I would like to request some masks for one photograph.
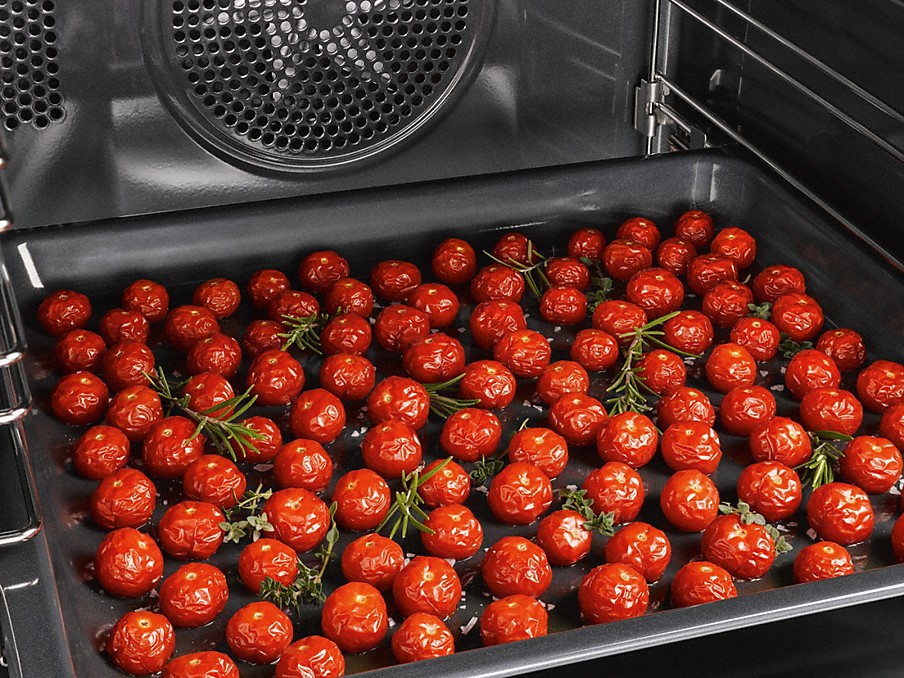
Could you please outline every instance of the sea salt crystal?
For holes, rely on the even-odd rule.
[[[553,331],[557,333],[561,331],[561,326],[555,326],[553,329]]]
[[[460,328],[457,328],[458,333],[462,334],[466,332],[466,328],[462,327],[458,327]]]
[[[529,400],[524,400],[522,404],[525,407],[531,407],[532,405],[531,401]]]
[[[539,404],[535,404],[531,406],[535,407],[533,408],[541,412],[543,411],[543,406]]]
[[[454,567],[455,563],[456,563],[456,559],[452,558],[445,558],[446,562],[451,566]]]
[[[395,627],[396,623],[394,619],[390,617],[389,619],[388,617],[388,624],[389,628],[391,628]]]
[[[776,384],[772,386],[769,389],[779,392],[783,391],[785,387],[784,386],[783,384]]]
[[[566,489],[571,492],[576,491],[577,489],[577,485],[573,484],[570,484],[566,486]]]
[[[267,463],[263,464],[258,464],[253,467],[254,470],[260,472],[267,472],[273,468],[273,464]]]
[[[466,636],[474,627],[477,623],[478,619],[475,615],[468,622],[468,623],[461,627],[461,633]]]
[[[473,490],[486,494],[488,494],[488,488],[483,485],[479,485],[472,488]]]
[[[353,431],[350,433],[350,437],[355,438],[359,437],[361,435],[359,431],[355,430],[357,431]]]
[[[767,377],[769,373],[767,370],[761,370],[760,373],[762,377]]]
[[[817,539],[817,535],[815,531],[811,528],[806,531],[807,536],[808,536],[813,540],[815,541]]]

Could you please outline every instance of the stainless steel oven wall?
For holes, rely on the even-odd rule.
[[[340,4],[332,0],[84,0],[6,0],[0,3],[0,72],[0,123],[9,130],[11,194],[19,228],[503,171],[638,154],[642,147],[632,125],[633,90],[647,62],[649,8],[631,0],[562,0],[362,0]],[[356,149],[372,150],[395,129],[404,132],[367,157],[353,157]],[[394,114],[418,120],[412,125],[392,121]],[[446,60],[451,79],[441,80],[439,72]],[[419,88],[438,79],[428,96]],[[420,120],[417,104],[432,110]],[[361,102],[377,96],[370,110]],[[447,13],[452,27],[442,34]],[[447,58],[455,43],[459,53]]]

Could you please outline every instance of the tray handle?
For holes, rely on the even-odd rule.
[[[32,472],[26,454],[25,437],[21,420],[7,425],[9,431],[20,484],[22,488],[26,521],[22,526],[0,532],[0,547],[10,546],[31,539],[39,533],[42,527],[42,519],[39,510]]]

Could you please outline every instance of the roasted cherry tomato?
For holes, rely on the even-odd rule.
[[[271,419],[261,416],[252,416],[241,420],[237,422],[257,435],[254,439],[250,440],[251,445],[246,444],[230,443],[237,462],[268,463],[274,460],[282,445],[282,434],[278,425]]]
[[[496,450],[501,439],[502,427],[496,415],[486,410],[475,408],[464,408],[449,416],[443,425],[440,438],[440,444],[445,452],[460,461],[473,462],[492,455]]]
[[[54,336],[60,336],[72,330],[84,328],[88,323],[92,310],[90,300],[83,294],[70,290],[58,290],[47,296],[40,304],[38,310],[38,320],[45,332]]]
[[[242,357],[242,351],[238,342],[233,338],[218,332],[197,341],[189,350],[186,361],[190,374],[198,374],[204,372],[211,372],[220,374],[228,379],[233,377],[237,371]]]
[[[672,424],[679,421],[699,421],[707,423],[711,426],[715,423],[715,411],[708,397],[701,391],[687,386],[683,386],[668,393],[661,398],[657,406],[657,416],[659,428],[663,430]]]
[[[315,317],[321,312],[318,300],[307,292],[288,289],[280,292],[269,304],[267,308],[267,314],[269,319],[276,322],[283,322],[287,316],[298,319],[302,318]]]
[[[424,613],[415,613],[404,620],[392,635],[391,642],[392,653],[397,662],[401,664],[449,655],[454,653],[454,637],[444,623],[435,615]]]
[[[427,315],[431,328],[442,328],[450,326],[455,320],[459,311],[460,303],[455,293],[445,285],[436,283],[427,283],[417,286],[408,298],[407,304],[421,311]]]
[[[649,584],[660,579],[671,559],[671,545],[665,533],[653,526],[639,521],[627,524],[616,532],[606,543],[605,552],[606,561],[610,563],[621,563],[629,566],[642,575]]]
[[[606,239],[602,232],[597,229],[589,227],[585,227],[576,231],[570,236],[567,247],[568,255],[576,259],[586,258],[592,261],[601,261],[606,244]]]
[[[590,273],[588,267],[576,258],[568,257],[554,257],[546,261],[544,272],[546,277],[553,286],[562,286],[574,288],[581,291],[585,290],[590,285]]]
[[[681,567],[676,573],[671,585],[671,600],[674,607],[685,607],[737,597],[737,592],[732,577],[725,569],[713,563],[702,561],[692,561]]]
[[[626,288],[626,297],[628,301],[642,308],[649,319],[657,318],[679,309],[684,299],[684,287],[680,280],[671,272],[663,268],[648,268],[634,273],[628,281]]]
[[[891,543],[896,562],[904,562],[904,518],[899,516],[893,527],[891,535]]]
[[[376,472],[385,478],[397,478],[404,474],[413,472],[422,462],[422,446],[416,432],[402,421],[390,419],[374,426],[364,436],[361,445],[361,452],[365,466]]]
[[[469,509],[462,505],[455,504],[438,507],[430,512],[423,523],[433,532],[421,532],[421,540],[426,550],[430,555],[441,558],[450,558],[458,560],[464,560],[474,555],[483,544],[483,530],[480,523]]]
[[[532,597],[520,594],[515,594],[492,602],[486,607],[481,616],[480,623],[481,640],[484,646],[488,647],[546,635],[548,628],[548,613],[542,603]]]
[[[272,269],[263,269],[252,274],[247,286],[248,297],[256,308],[267,308],[272,301],[283,291],[290,289],[291,284],[287,276],[280,271]]]
[[[754,461],[777,461],[791,467],[797,466],[809,460],[812,454],[812,447],[810,439],[804,427],[796,421],[786,417],[775,417],[755,425],[750,432],[749,447]]]
[[[809,392],[817,388],[828,388],[837,389],[841,380],[841,374],[832,358],[815,349],[806,349],[791,357],[785,372],[785,384],[789,391],[796,399],[800,400]]]
[[[627,345],[633,336],[634,330],[646,324],[648,320],[646,314],[642,308],[629,302],[613,300],[600,303],[594,312],[591,320],[593,328],[607,332],[611,335],[622,345]]]
[[[822,329],[824,318],[822,309],[816,300],[806,294],[788,293],[778,298],[772,306],[772,322],[793,341],[798,342],[809,341],[817,337]]]
[[[229,656],[217,651],[202,651],[178,656],[170,661],[163,670],[162,678],[239,678],[238,668],[233,660]]]
[[[68,424],[77,425],[88,425],[96,422],[103,418],[107,409],[109,394],[106,384],[98,377],[90,372],[84,371],[79,371],[64,376],[58,382],[51,395],[51,409],[56,418]]]
[[[206,438],[197,431],[197,425],[189,419],[179,416],[170,416],[152,425],[144,441],[142,452],[142,458],[146,470],[152,476],[169,479],[182,477],[190,465],[203,455]]]
[[[213,312],[204,307],[189,305],[183,305],[173,309],[167,314],[164,324],[164,330],[167,340],[176,348],[183,351],[188,351],[195,342],[205,337],[220,331],[220,326]]]
[[[550,429],[542,427],[531,427],[517,430],[510,439],[507,450],[509,460],[515,462],[526,462],[537,467],[550,479],[555,478],[564,471],[568,461],[568,450],[567,441],[561,436]]]
[[[423,385],[409,378],[396,376],[390,376],[377,383],[366,401],[368,418],[375,424],[391,419],[397,419],[406,423],[415,430],[421,429],[426,423],[429,413],[430,399],[428,393]]]
[[[505,467],[492,479],[488,493],[488,502],[493,515],[501,522],[512,525],[524,525],[532,523],[550,507],[553,497],[552,487],[549,478],[535,465],[525,462],[512,462]]]
[[[581,291],[576,288],[568,286],[556,285],[545,291],[542,296],[540,304],[540,315],[547,322],[559,325],[575,325],[581,323],[587,316],[587,297]]]
[[[687,369],[681,358],[674,352],[664,349],[656,349],[646,354],[636,363],[638,374],[649,389],[655,393],[660,395],[684,386],[687,375]]]
[[[98,425],[92,427],[85,432],[78,441],[73,452],[73,467],[79,475],[92,480],[100,480],[126,465],[129,459],[130,449],[130,444],[124,433],[114,427],[103,425]]]
[[[821,541],[804,547],[796,556],[793,566],[793,574],[795,583],[803,583],[842,576],[854,573],[854,567],[850,554],[844,546],[830,541]]]
[[[269,664],[275,662],[291,643],[293,635],[293,627],[290,618],[274,604],[266,601],[257,601],[249,604],[241,608],[232,615],[226,625],[226,641],[232,653],[239,659],[254,664]]]
[[[504,300],[489,300],[478,304],[473,310],[469,319],[469,325],[474,342],[483,349],[490,349],[503,336],[513,331],[526,329],[526,322],[523,311],[517,303]]]
[[[243,354],[252,360],[265,351],[281,348],[286,340],[278,335],[285,331],[282,324],[271,320],[259,319],[251,322],[246,328],[241,341]],[[209,371],[223,373],[219,370],[214,369]],[[368,333],[371,327],[367,325]]]
[[[658,266],[668,271],[677,276],[683,276],[686,274],[688,265],[697,255],[697,250],[691,242],[682,238],[676,237],[671,237],[661,242],[656,252],[656,259]]]
[[[94,522],[108,530],[123,527],[139,527],[147,523],[153,513],[156,503],[156,489],[152,481],[143,472],[130,468],[121,468],[103,478],[91,496],[89,503],[89,511]]]
[[[879,435],[889,440],[900,450],[904,449],[904,402],[892,405],[882,414],[879,426]]]
[[[157,322],[164,319],[169,309],[169,295],[165,287],[156,282],[144,279],[139,279],[132,283],[122,293],[122,307],[128,310],[137,311],[146,317],[149,322]]]
[[[900,478],[904,465],[901,454],[891,442],[883,438],[868,436],[858,436],[848,443],[840,461],[841,474],[844,479],[870,494],[880,494],[889,491]]]
[[[517,383],[515,377],[507,367],[498,361],[488,360],[480,360],[466,365],[463,378],[459,384],[459,388],[462,398],[480,401],[474,406],[486,409],[502,409],[508,406],[514,399]]]
[[[866,348],[861,335],[852,329],[840,328],[824,332],[816,342],[816,349],[828,355],[842,372],[847,372],[855,370],[861,366],[866,360]]]
[[[551,357],[551,350],[549,342],[544,335],[533,330],[523,329],[509,332],[498,340],[493,347],[494,358],[505,365],[515,376],[525,378],[537,378],[550,363]]]
[[[741,318],[731,329],[730,341],[747,349],[757,362],[771,360],[777,353],[781,340],[780,330],[770,321],[752,317]]]
[[[319,376],[320,385],[325,389],[342,400],[364,400],[372,389],[375,383],[376,372],[373,364],[366,358],[360,355],[339,353],[325,357],[321,365]]]
[[[872,532],[874,524],[874,513],[866,493],[858,487],[840,482],[833,482],[816,488],[812,493],[806,506],[808,523],[821,539],[833,541],[845,546],[863,541],[869,537]]]
[[[585,527],[586,519],[576,511],[570,510],[558,510],[544,517],[537,528],[536,542],[546,553],[550,564],[557,566],[569,566],[586,557],[592,545],[592,533]]]
[[[236,397],[230,382],[221,375],[213,373],[201,373],[191,377],[183,388],[183,394],[188,400],[188,407],[196,412],[202,412],[218,418],[224,418],[232,414],[233,407],[226,403]]]
[[[722,454],[719,436],[707,423],[697,421],[675,422],[664,430],[662,437],[662,458],[672,471],[694,469],[708,476],[715,472],[721,459]]]
[[[751,283],[756,302],[760,304],[766,302],[773,303],[781,296],[790,293],[804,294],[806,290],[805,280],[803,275],[798,269],[784,265],[775,265],[765,269],[755,276]]]
[[[323,444],[329,443],[336,439],[341,433],[346,421],[346,415],[343,403],[334,395],[325,389],[320,388],[302,392],[292,404],[289,424],[291,432],[295,437],[312,439]]]
[[[293,642],[282,654],[276,664],[275,671],[275,678],[341,678],[345,673],[345,659],[337,644],[328,639],[317,635],[312,635]]]
[[[727,431],[736,435],[749,436],[754,428],[759,424],[773,418],[776,413],[776,403],[775,398],[769,390],[758,385],[748,387],[736,387],[727,392],[722,401],[719,412],[720,420]]]
[[[674,527],[684,532],[698,532],[703,530],[715,519],[719,512],[719,493],[714,483],[700,471],[691,469],[678,471],[668,478],[660,494],[660,506],[666,518]]]
[[[273,493],[263,504],[261,512],[266,514],[274,529],[273,536],[300,553],[308,551],[319,545],[326,536],[331,521],[328,506],[318,497],[304,488],[286,488]]]
[[[537,263],[536,252],[536,247],[527,237],[520,233],[515,232],[505,234],[500,237],[495,244],[492,253],[493,257],[508,264],[527,265],[532,265]]]
[[[734,263],[728,258],[718,254],[711,253],[697,256],[688,263],[687,274],[687,283],[692,292],[698,295],[703,295],[717,286],[720,282],[728,280],[736,281],[738,277],[737,269]]]
[[[769,522],[788,520],[797,510],[802,500],[802,488],[799,476],[791,467],[777,461],[760,461],[747,466],[741,473],[737,485],[738,499],[750,505],[751,509],[760,514]]]
[[[187,497],[194,500],[210,502],[222,508],[231,508],[244,495],[247,485],[245,476],[232,461],[220,455],[204,455],[190,464],[183,477],[183,488]]]
[[[874,412],[882,413],[895,403],[904,402],[904,364],[885,360],[877,360],[862,370],[858,376],[856,384],[856,391],[859,398],[865,406]]]
[[[241,293],[237,284],[231,280],[223,278],[213,278],[203,283],[196,288],[193,294],[193,304],[205,307],[212,311],[217,320],[232,316],[238,308],[241,300]]]
[[[225,534],[219,525],[226,520],[223,513],[215,504],[193,501],[183,501],[169,507],[159,521],[157,528],[157,535],[163,550],[168,554],[179,560],[204,560],[211,557],[222,545]]]
[[[590,472],[581,485],[581,489],[586,491],[586,498],[591,501],[592,508],[597,513],[612,513],[613,525],[632,521],[637,517],[643,504],[645,493],[642,479],[638,472],[622,462],[608,462],[601,467]]]
[[[516,536],[504,536],[491,546],[484,556],[481,568],[481,573],[488,590],[494,595],[501,598],[509,595],[522,594],[538,598],[549,588],[552,580],[552,571],[544,550],[536,544],[522,537]]]
[[[265,537],[246,545],[239,557],[237,565],[239,577],[247,589],[256,594],[260,592],[261,585],[265,579],[269,578],[281,584],[288,586],[296,579],[298,572],[297,556],[294,550],[287,545],[275,539]]]
[[[757,375],[756,362],[746,349],[736,344],[727,343],[717,345],[712,351],[705,365],[706,375],[711,385],[717,390],[726,393],[734,387],[752,387]]]
[[[542,401],[548,405],[563,395],[574,393],[586,393],[590,385],[588,373],[579,363],[572,361],[558,361],[547,366],[540,375],[536,385],[537,393]]]
[[[314,440],[299,438],[285,444],[281,447],[273,461],[273,471],[277,484],[284,488],[293,487],[301,487],[315,493],[324,491],[328,486],[332,478],[333,468],[333,463],[331,458],[320,443]]]
[[[680,215],[674,226],[676,236],[685,239],[690,242],[696,247],[701,248],[706,246],[713,238],[715,231],[713,219],[709,214],[701,210],[689,210]]]
[[[121,617],[112,628],[107,645],[113,664],[120,670],[132,676],[146,676],[158,673],[164,668],[175,648],[175,635],[172,625],[165,616],[148,611],[129,611]]]
[[[610,242],[605,248],[603,254],[603,263],[608,275],[617,280],[626,281],[639,271],[651,267],[653,262],[652,253],[647,247],[633,240],[617,240]]]
[[[616,238],[633,240],[641,244],[651,251],[656,249],[660,240],[660,232],[655,223],[650,219],[643,217],[631,217],[623,222],[618,228],[616,232]]]
[[[488,301],[506,301],[516,304],[520,302],[523,295],[525,283],[521,274],[508,266],[497,264],[492,264],[479,270],[475,276],[471,279],[469,287],[471,295],[476,302],[480,303]]]
[[[859,401],[848,391],[825,388],[817,388],[806,394],[801,401],[800,410],[800,419],[805,428],[811,431],[831,431],[847,435],[854,435],[860,427],[863,419],[863,408]]]
[[[156,585],[163,575],[164,563],[163,556],[159,548],[152,538],[128,526],[113,531],[106,535],[98,547],[94,561],[94,573],[99,585],[107,592],[115,596],[126,598],[136,598],[149,593]]]
[[[371,285],[377,297],[388,302],[403,302],[421,282],[421,274],[417,266],[409,262],[397,260],[388,260],[376,264],[371,270]]]
[[[327,598],[323,606],[321,617],[321,624],[324,635],[335,643],[344,653],[359,654],[374,648],[382,642],[388,629],[388,616],[385,601],[378,590],[368,584],[360,582],[351,582],[336,589]]]
[[[442,333],[436,333],[414,342],[405,351],[403,355],[403,365],[408,375],[414,379],[423,383],[439,383],[448,381],[460,375],[464,371],[466,362],[464,349],[462,345],[457,339]]]
[[[384,479],[369,469],[352,470],[339,478],[333,492],[332,501],[337,504],[335,518],[340,527],[358,531],[372,530],[382,522],[390,508],[391,496],[389,487]]]
[[[697,354],[702,354],[711,346],[714,336],[714,332],[712,324],[708,317],[699,311],[689,310],[683,310],[677,315],[665,322],[662,327],[664,341],[671,346],[686,353]]]
[[[375,533],[361,536],[350,543],[343,551],[341,557],[341,567],[343,574],[348,581],[364,582],[381,591],[391,590],[393,581],[404,566],[404,553],[401,547],[394,541]]]
[[[592,445],[595,441],[598,431],[605,423],[608,417],[606,410],[598,400],[585,394],[569,394],[558,399],[550,406],[549,417],[550,427],[565,438],[570,444],[580,446]]]
[[[105,343],[100,335],[85,329],[76,329],[68,332],[59,338],[54,349],[54,354],[58,368],[62,372],[95,371],[101,366],[102,360],[107,348]]]
[[[355,314],[343,314],[327,322],[320,334],[320,344],[323,351],[327,355],[339,353],[364,354],[370,346],[372,339],[372,330],[368,320]]]
[[[143,315],[136,311],[131,311],[116,308],[109,311],[101,317],[99,331],[105,342],[110,345],[123,341],[131,341],[139,343],[146,343],[148,339],[150,330],[148,321]]]
[[[437,460],[427,465],[421,475],[421,483],[419,487],[419,493],[427,506],[433,508],[440,506],[452,504],[463,504],[469,495],[471,487],[469,474],[458,464],[451,460]],[[442,465],[443,467],[434,473],[434,469]]]
[[[757,251],[756,241],[751,234],[741,228],[729,227],[718,231],[710,244],[710,251],[724,256],[732,260],[739,269],[744,269],[750,266],[755,260]]]
[[[373,330],[373,334],[379,346],[388,351],[398,353],[402,353],[415,343],[428,337],[430,333],[430,323],[427,314],[415,308],[402,304],[394,304],[385,308],[377,315]]]
[[[738,515],[730,514],[717,516],[704,530],[701,540],[701,551],[704,559],[722,567],[734,577],[742,579],[756,579],[761,577],[768,571],[775,559],[775,543],[766,528],[761,524],[743,522]]]
[[[348,261],[336,252],[331,250],[314,251],[302,259],[298,268],[298,276],[301,286],[306,290],[313,293],[326,293],[338,280],[349,277],[350,270]]]
[[[702,312],[710,318],[717,327],[731,328],[741,319],[749,314],[748,305],[753,303],[754,299],[752,292],[747,286],[734,280],[723,280],[704,294],[702,301]]]
[[[448,238],[440,243],[434,251],[431,263],[434,274],[442,283],[459,285],[467,283],[474,275],[476,271],[476,253],[469,243],[459,238]]]
[[[578,590],[578,601],[582,616],[592,624],[604,623],[641,616],[646,612],[649,602],[649,589],[646,581],[638,572],[628,565],[620,563],[607,563],[594,568],[584,577]]]
[[[374,308],[374,299],[373,290],[365,282],[352,278],[346,277],[336,281],[329,289],[324,302],[323,309],[327,314],[334,315],[349,313],[355,314],[366,318],[370,316]]]
[[[203,563],[190,563],[183,566],[164,580],[161,585],[158,598],[161,611],[174,626],[190,628],[200,627],[213,621],[225,607],[228,599],[228,585],[225,575],[216,567]]]
[[[597,329],[583,329],[578,332],[570,349],[570,357],[588,371],[592,372],[605,371],[614,366],[618,359],[618,343],[614,337],[606,331]]]
[[[601,459],[605,462],[615,461],[624,463],[633,468],[639,468],[650,462],[655,454],[659,438],[655,425],[646,415],[629,411],[614,415],[599,429],[596,438],[596,449]]]

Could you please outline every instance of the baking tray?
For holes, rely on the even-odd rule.
[[[195,284],[214,276],[228,276],[243,285],[254,270],[268,266],[293,273],[300,257],[314,249],[333,248],[352,263],[352,275],[367,280],[371,265],[381,258],[400,257],[424,264],[438,241],[453,234],[468,238],[478,249],[491,247],[503,228],[516,227],[533,238],[545,254],[564,253],[568,235],[580,225],[600,226],[610,237],[623,218],[640,214],[653,218],[666,231],[680,213],[692,207],[709,210],[719,226],[739,225],[757,236],[760,264],[787,263],[805,271],[809,291],[821,302],[830,324],[854,327],[864,335],[871,356],[899,360],[904,329],[902,268],[854,232],[829,221],[754,166],[715,151],[640,160],[621,160],[401,187],[36,229],[7,234],[2,243],[25,321],[30,347],[27,368],[36,403],[25,424],[65,630],[55,642],[67,644],[76,676],[119,676],[98,650],[114,621],[127,610],[155,604],[152,597],[124,601],[104,595],[90,576],[91,558],[104,533],[86,518],[87,499],[95,484],[73,475],[67,460],[79,430],[61,425],[46,413],[53,383],[52,340],[41,333],[34,320],[38,303],[51,290],[67,286],[87,293],[95,306],[94,319],[116,304],[122,287],[140,276],[160,280],[169,286],[173,305],[188,302]],[[488,600],[479,577],[479,555],[455,567],[470,583],[463,605],[447,623],[457,636],[457,648],[474,650],[416,666],[392,666],[387,646],[348,660],[349,673],[375,668],[375,675],[410,676],[426,671],[458,676],[494,676],[528,672],[903,594],[904,566],[894,565],[888,535],[897,513],[898,495],[873,496],[878,525],[870,542],[851,548],[858,573],[841,579],[793,586],[790,566],[797,551],[810,542],[801,512],[787,526],[794,552],[781,556],[764,579],[738,583],[739,598],[689,609],[669,609],[667,584],[679,566],[697,555],[698,536],[669,532],[674,558],[662,580],[651,587],[651,612],[641,618],[581,629],[575,591],[583,574],[602,561],[603,538],[596,539],[590,557],[572,568],[555,568],[552,586],[543,599],[550,607],[550,636],[510,646],[479,648],[479,629],[461,632]],[[208,628],[178,631],[177,653],[226,646],[219,638],[230,613],[254,598],[233,585],[228,609]],[[734,483],[748,456],[742,439],[721,432],[725,457],[714,478],[725,500],[734,500]],[[367,420],[352,406],[345,435],[329,447],[340,471],[360,464],[356,443]],[[639,519],[664,524],[656,497],[669,472],[658,458],[641,470],[648,496]],[[533,405],[531,384],[520,381],[517,406],[503,416],[505,431],[513,431],[526,416],[541,425],[546,411]],[[502,534],[532,535],[536,525],[519,528],[501,526],[488,515],[485,495],[474,491],[469,502],[486,527],[485,548]],[[598,461],[594,450],[573,448],[570,468],[554,482],[555,489],[576,483]],[[553,338],[553,359],[566,357],[570,330],[545,327],[528,301],[529,326],[546,329]],[[229,545],[213,558],[234,585],[238,547]],[[296,636],[318,632],[319,608],[311,605],[296,623]],[[438,423],[432,421],[423,432],[426,459],[437,457]],[[375,361],[384,374],[401,370],[399,360],[380,357]],[[797,404],[775,391],[780,414],[794,413]],[[158,515],[174,496],[171,486],[161,482]],[[223,322],[224,331],[236,333],[248,316]],[[270,668],[242,666],[243,676],[269,675]],[[606,375],[594,377],[590,394],[602,395]],[[331,567],[327,589],[339,584],[338,566]],[[863,430],[874,431],[878,418],[868,415]],[[467,347],[469,361],[485,355],[479,349]],[[167,558],[166,576],[181,565]],[[260,409],[279,420],[280,409]],[[309,378],[315,359],[304,359]],[[416,538],[405,550],[416,551]],[[466,304],[458,323],[466,320]]]

